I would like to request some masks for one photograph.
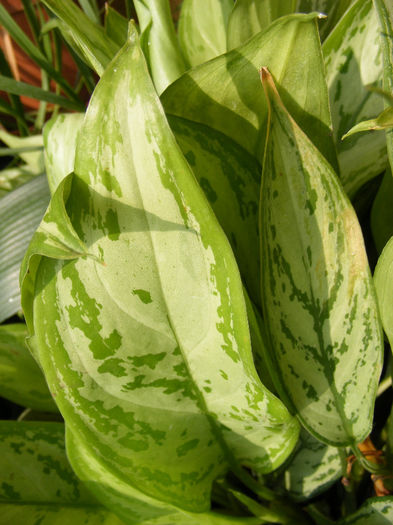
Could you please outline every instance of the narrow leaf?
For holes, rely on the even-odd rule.
[[[0,395],[22,406],[28,407],[40,411],[44,411],[57,412],[57,408],[53,401],[49,391],[42,372],[26,347],[25,342],[28,333],[25,325],[21,323],[19,324],[9,324],[0,326]]]
[[[0,171],[0,198],[5,196],[10,192],[29,181],[33,178],[37,176],[36,172],[31,170],[30,166],[23,164],[13,168],[7,168]]]
[[[76,140],[83,121],[84,113],[75,113],[73,114],[62,114],[48,121],[44,129],[45,163],[49,186],[52,196],[59,184],[69,173],[73,172],[75,156]]]
[[[25,96],[30,98],[44,101],[61,106],[67,109],[75,110],[79,110],[83,109],[83,103],[70,100],[64,97],[38,87],[0,75],[0,90],[16,95]]]
[[[33,135],[26,137],[19,137],[11,134],[0,128],[0,140],[10,148],[14,149],[16,154],[20,157],[32,172],[38,175],[44,173],[44,167],[42,147],[43,147],[43,140],[42,135]],[[18,149],[20,153],[17,153]]]
[[[118,50],[117,44],[110,39],[105,33],[104,29],[90,20],[85,13],[78,8],[71,0],[43,0],[43,3],[49,7],[52,12],[62,20],[67,27],[77,45],[79,50],[82,50],[84,56],[88,64],[96,71],[98,75],[101,75]]]
[[[393,285],[393,237],[391,237],[384,248],[378,260],[374,274],[374,280],[378,301],[380,314],[383,328],[388,339],[393,352],[393,311],[392,307]]]
[[[229,15],[233,7],[233,0],[184,0],[181,7],[178,29],[178,34],[182,52],[188,65],[193,67],[213,58],[226,52],[227,48],[226,41],[226,31]]]
[[[123,500],[116,487],[121,480],[150,497],[196,512],[209,510],[211,482],[230,467],[240,472],[242,464],[262,473],[270,471],[285,460],[297,438],[298,425],[281,403],[261,385],[253,365],[242,287],[232,251],[171,132],[149,76],[132,24],[129,40],[105,72],[93,95],[77,143],[74,178],[65,178],[52,198],[51,211],[53,219],[42,221],[45,227],[53,222],[53,231],[64,223],[66,210],[70,217],[67,229],[57,232],[59,254],[65,234],[73,228],[93,257],[79,256],[64,262],[42,245],[32,246],[22,269],[24,309],[29,328],[34,331],[39,359],[67,426],[81,441],[96,464],[97,492],[104,472],[106,488]],[[63,192],[63,202],[55,201],[69,180],[69,195]],[[111,474],[110,486],[105,473]]]
[[[369,134],[357,134],[342,142],[341,137],[358,122],[372,119],[383,111],[383,102],[381,97],[376,93],[367,89],[368,85],[379,86],[382,80],[382,59],[380,43],[380,30],[377,17],[371,0],[357,0],[345,14],[323,44],[333,124],[333,129],[337,147],[341,181],[348,195],[352,198],[363,184],[383,171],[387,164],[386,141],[384,134],[375,133]]]
[[[0,216],[1,227],[0,232],[0,288],[2,292],[2,299],[0,303],[0,323],[20,310],[20,293],[18,277],[21,261],[32,237],[43,216],[49,200],[49,191],[45,176],[43,175],[33,179],[1,199]]]
[[[348,445],[363,440],[371,430],[374,403],[382,362],[383,342],[375,295],[360,227],[356,215],[330,166],[295,123],[282,104],[270,74],[264,69],[262,75],[266,95],[270,103],[270,129],[266,147],[261,194],[261,245],[263,309],[266,329],[271,342],[270,349],[271,373],[276,383],[277,390],[311,433],[324,442],[338,446]]]
[[[376,118],[360,122],[350,129],[342,138],[342,140],[356,133],[367,131],[369,131],[389,129],[393,127],[393,107],[388,107]]]
[[[159,95],[186,70],[183,58],[180,51],[172,19],[168,0],[134,0],[134,4],[140,26],[141,36],[141,45],[152,76],[153,82]]]

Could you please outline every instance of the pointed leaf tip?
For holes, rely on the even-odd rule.
[[[128,24],[128,28],[127,39],[128,43],[135,45],[137,41],[138,37],[138,32],[135,21],[131,19]]]

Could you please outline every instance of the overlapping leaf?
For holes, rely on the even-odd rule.
[[[352,197],[363,184],[383,171],[387,165],[386,142],[384,133],[357,134],[341,142],[341,137],[358,122],[374,118],[383,111],[383,100],[379,94],[366,89],[369,84],[380,85],[382,78],[382,58],[380,42],[380,30],[377,17],[371,0],[357,0],[345,14],[326,40],[323,46],[331,106],[334,135],[337,146],[341,180],[348,195]]]
[[[315,15],[294,15],[275,22],[267,31],[256,36],[245,45],[186,73],[165,91],[162,100],[177,140],[212,206],[233,248],[244,280],[252,300],[259,304],[259,270],[257,214],[260,176],[260,159],[266,132],[267,104],[261,92],[258,70],[263,65],[268,65],[278,79],[282,94],[301,126],[334,165],[335,155],[331,134],[328,98]],[[304,48],[310,49],[310,53],[304,54]]]
[[[389,525],[393,519],[393,496],[384,496],[386,497],[371,498],[366,501],[359,510],[343,519],[339,521],[339,525]]]
[[[375,396],[381,367],[383,343],[374,290],[358,220],[331,167],[302,132],[287,112],[278,95],[271,76],[264,70],[264,85],[271,107],[270,131],[266,147],[261,194],[261,244],[263,309],[270,342],[271,373],[279,392],[298,415],[304,424],[316,437],[330,444],[344,445],[362,441],[371,429]]]
[[[134,4],[140,26],[141,36],[141,45],[152,76],[153,82],[159,95],[160,94],[185,71],[186,67],[180,50],[172,19],[168,0],[134,0]]]
[[[287,457],[297,440],[298,425],[279,401],[261,385],[253,364],[242,288],[232,251],[171,132],[148,75],[143,57],[134,33],[103,76],[93,96],[77,142],[75,175],[65,178],[56,190],[49,210],[25,260],[23,289],[26,320],[35,334],[35,348],[53,394],[71,432],[76,433],[95,460],[98,492],[104,471],[114,484],[105,488],[116,494],[116,484],[125,479],[133,489],[191,511],[208,510],[212,480],[230,467],[239,472],[242,464],[261,472],[271,471]]]
[[[391,347],[393,352],[393,310],[392,306],[393,288],[393,237],[391,237],[384,248],[378,260],[374,274],[374,279],[377,295],[380,313],[381,318],[384,330],[388,338]]]

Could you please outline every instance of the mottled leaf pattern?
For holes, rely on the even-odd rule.
[[[393,496],[384,496],[386,497],[371,498],[366,501],[359,510],[344,519],[339,521],[339,525],[391,525],[393,518]]]
[[[267,330],[271,343],[270,349],[271,371],[279,392],[299,416],[304,425],[318,438],[328,443],[340,446],[362,441],[371,429],[375,395],[381,367],[383,343],[374,290],[360,228],[355,213],[330,166],[302,132],[285,109],[278,95],[271,76],[264,69],[263,81],[271,110],[270,130],[266,147],[261,194],[261,246],[263,307]]]
[[[171,132],[152,85],[133,28],[130,39],[103,76],[93,96],[77,142],[74,176],[66,177],[56,190],[48,213],[26,259],[23,272],[24,306],[28,324],[34,331],[39,359],[58,405],[71,432],[78,435],[97,464],[97,472],[107,472],[115,482],[109,489],[116,493],[116,480],[128,480],[130,486],[147,495],[192,511],[208,510],[212,480],[229,468],[239,469],[242,464],[262,473],[270,471],[285,460],[296,442],[298,427],[281,402],[263,387],[253,366],[242,286],[231,249]],[[56,259],[54,237],[57,228],[59,256],[76,258],[68,261]],[[38,264],[38,254],[46,255]],[[49,242],[44,238],[49,228]],[[67,224],[65,211],[71,216]],[[25,272],[30,260],[30,273]]]
[[[57,408],[53,401],[45,381],[44,375],[30,354],[25,344],[25,339],[28,335],[26,327],[23,323],[18,324],[10,324],[0,326],[0,396],[4,397],[22,406],[29,407],[36,410],[57,412]]]
[[[67,460],[64,447],[64,425],[59,423],[44,423],[1,421],[0,426],[0,517],[2,524],[51,525],[67,525],[71,523],[75,525],[123,525],[117,517],[100,506],[75,476]]]
[[[285,487],[295,501],[304,501],[314,497],[325,491],[336,481],[345,474],[345,453],[341,452],[338,448],[322,443],[307,432],[306,430],[302,429],[297,449],[284,473],[284,481]]]
[[[386,141],[383,133],[357,134],[343,141],[341,137],[358,122],[375,118],[383,109],[383,101],[380,95],[365,88],[368,84],[379,85],[382,80],[382,57],[380,43],[380,30],[376,14],[371,0],[357,0],[345,14],[323,44],[332,115],[334,136],[336,141],[340,168],[340,178],[347,193],[351,198],[362,185],[385,169],[387,162]]]

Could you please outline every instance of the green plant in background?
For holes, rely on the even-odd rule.
[[[17,421],[0,421],[0,523],[148,524],[153,525],[296,524],[383,525],[393,520],[393,487],[390,349],[383,350],[392,340],[391,305],[392,234],[391,197],[393,62],[393,9],[389,1],[356,1],[183,0],[176,32],[167,0],[125,1],[123,15],[108,4],[103,12],[94,1],[42,0],[37,11],[23,1],[35,42],[29,39],[0,6],[0,22],[43,71],[42,89],[13,80],[5,58],[1,62],[0,88],[9,93],[0,108],[12,120],[0,134],[8,164],[0,174],[1,199],[0,310],[0,395],[27,408]],[[73,88],[61,75],[60,49],[67,45],[79,70],[78,84]],[[22,111],[20,94],[42,100],[35,115]],[[80,96],[82,87],[92,93],[85,112]],[[133,7],[139,23],[128,21]]]

